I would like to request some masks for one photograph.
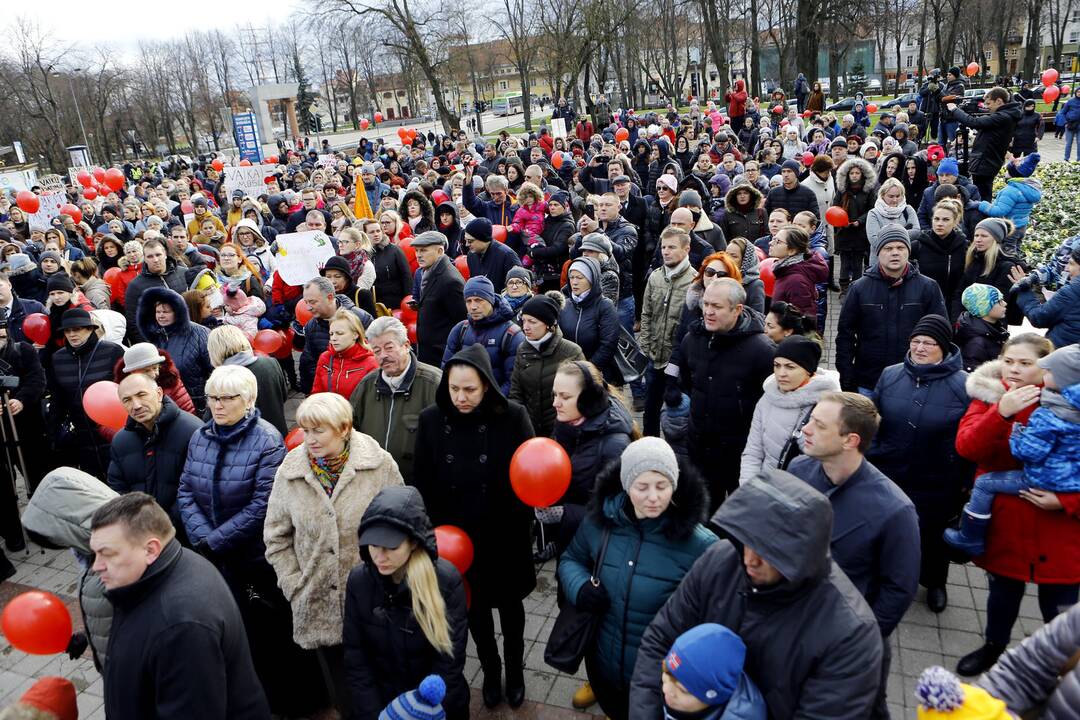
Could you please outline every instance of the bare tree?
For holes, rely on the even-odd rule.
[[[1042,13],[1044,0],[1026,0],[1027,31],[1025,41],[1026,49],[1022,69],[1022,76],[1026,78],[1032,77],[1039,62],[1039,50],[1041,45]]]
[[[502,0],[502,14],[496,25],[499,33],[508,45],[507,60],[515,67],[521,88],[525,130],[532,132],[531,79],[539,52],[539,44],[533,31],[536,26],[537,6],[530,0]]]
[[[1064,63],[1063,50],[1066,30],[1073,15],[1073,9],[1077,0],[1046,0],[1046,22],[1048,26],[1051,44],[1051,56],[1052,64]]]

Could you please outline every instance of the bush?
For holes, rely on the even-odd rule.
[[[1022,243],[1021,248],[1027,262],[1034,266],[1048,261],[1063,241],[1080,233],[1080,208],[1077,203],[1080,186],[1080,162],[1041,163],[1035,173],[1042,184],[1043,197],[1036,205],[1032,212],[1030,225]]]

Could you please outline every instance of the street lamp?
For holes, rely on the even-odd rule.
[[[69,82],[69,86],[73,99],[84,143],[88,152],[90,148],[87,137],[80,109],[74,89],[72,74],[83,71],[81,67],[72,68],[71,74],[68,75]],[[60,77],[60,73],[54,72],[53,77]]]

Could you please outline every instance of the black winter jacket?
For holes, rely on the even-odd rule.
[[[876,265],[850,286],[840,312],[836,340],[836,368],[840,374],[841,388],[854,392],[859,388],[873,388],[885,367],[902,361],[908,351],[910,334],[918,320],[928,314],[947,316],[943,295],[936,282],[921,275],[917,268],[910,266],[900,280],[894,280],[882,274]]]
[[[47,370],[47,385],[51,394],[48,417],[49,426],[55,433],[66,423],[70,422],[76,434],[85,439],[92,438],[95,443],[103,444],[97,432],[97,425],[87,417],[82,405],[83,392],[91,385],[102,380],[112,380],[114,364],[123,357],[124,348],[117,344],[100,340],[93,332],[80,348],[73,348],[67,343],[53,354],[50,366]]]
[[[619,334],[619,326],[616,308],[608,298],[602,296],[599,289],[594,286],[584,300],[577,304],[571,297],[566,301],[560,313],[558,323],[565,337],[580,346],[587,359],[599,368],[608,382],[622,386],[623,380],[614,360]]]
[[[427,640],[412,611],[412,595],[406,582],[397,583],[380,574],[371,560],[368,546],[360,546],[362,563],[351,571],[346,587],[343,635],[346,677],[356,720],[376,720],[383,709],[399,695],[416,689],[427,675],[436,674],[443,678],[447,689],[442,705],[449,719],[468,718],[469,689],[463,673],[467,639],[467,615],[465,590],[460,574],[451,563],[438,557],[434,532],[419,491],[412,486],[394,486],[383,489],[369,504],[358,529],[358,535],[373,524],[389,524],[403,531],[429,555],[435,566],[439,592],[445,602],[452,652],[449,656],[438,652]]]
[[[525,407],[538,437],[550,437],[555,424],[556,414],[553,405],[553,382],[559,366],[567,360],[585,360],[581,349],[577,344],[565,338],[556,326],[552,331],[553,335],[538,349],[526,340],[519,345],[514,362],[510,383],[509,399],[516,401]]]
[[[977,130],[977,135],[971,147],[971,156],[968,165],[969,173],[973,176],[995,176],[1004,164],[1006,154],[1012,143],[1015,128],[1023,113],[1022,105],[1014,100],[1004,104],[998,111],[979,116],[971,116],[958,107],[951,113],[951,118]]]
[[[496,294],[502,293],[505,288],[506,274],[514,267],[521,265],[521,260],[515,251],[505,244],[498,241],[492,241],[482,256],[472,252],[468,252],[467,259],[470,277],[482,276],[486,277],[492,282]]]
[[[619,401],[609,397],[601,411],[577,426],[559,422],[555,423],[553,437],[566,451],[571,460],[572,473],[570,486],[560,503],[584,505],[588,502],[598,474],[608,463],[619,458],[622,452],[632,440],[634,429],[632,416]]]
[[[911,259],[916,262],[921,274],[936,281],[951,312],[950,319],[955,321],[957,314],[962,308],[959,303],[967,242],[962,233],[955,229],[944,238],[939,237],[930,230],[921,232],[912,244]]]
[[[417,336],[417,354],[419,361],[437,367],[441,366],[449,331],[467,315],[463,294],[464,288],[464,279],[447,257],[443,257],[436,265],[424,271],[426,284],[421,298],[415,299],[418,303]]]
[[[829,554],[833,513],[827,499],[800,480],[781,470],[766,470],[728,497],[711,521],[732,539],[714,543],[696,562],[644,633],[637,656],[629,697],[636,718],[663,717],[661,664],[678,635],[704,622],[723,624],[739,634],[747,646],[745,670],[758,684],[772,718],[829,718],[833,720],[862,720],[869,716],[880,683],[882,643],[877,621],[857,589]],[[743,546],[751,547],[778,570],[784,579],[772,586],[753,587],[742,563]]]
[[[765,203],[765,210],[767,214],[778,208],[787,209],[793,216],[802,211],[811,211],[819,220],[820,208],[816,193],[811,188],[800,183],[792,190],[786,189],[782,184],[769,191]]]
[[[172,539],[136,583],[105,592],[114,609],[104,676],[105,714],[112,720],[188,720],[192,719],[269,720],[270,713],[265,694],[254,668],[243,621],[232,594],[221,575],[208,561]]]
[[[404,252],[396,245],[388,243],[386,245],[374,247],[370,259],[376,271],[376,278],[373,285],[376,302],[384,304],[390,310],[398,309],[403,298],[411,293],[413,274]]]
[[[546,216],[541,237],[544,241],[544,246],[535,246],[528,251],[534,262],[533,270],[537,276],[538,281],[552,289],[557,288],[561,277],[562,266],[569,257],[569,240],[576,231],[572,216],[566,213],[557,217]]]
[[[1043,122],[1040,114],[1035,110],[1023,113],[1015,126],[1011,150],[1014,155],[1022,153],[1029,154],[1036,151],[1038,142],[1043,136]]]
[[[1008,324],[1004,321],[992,322],[985,318],[974,317],[968,311],[964,311],[957,320],[954,341],[960,349],[965,371],[972,372],[979,366],[999,357],[1004,344],[1009,338]]]

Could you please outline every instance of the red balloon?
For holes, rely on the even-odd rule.
[[[0,625],[4,635],[13,646],[29,654],[42,655],[56,654],[65,651],[71,639],[72,621],[68,609],[57,596],[49,592],[34,590],[18,595],[6,605],[0,618]]]
[[[1071,91],[1071,87],[1068,85],[1062,85],[1060,91],[1063,94],[1068,95]]]
[[[272,164],[278,164],[279,160],[278,156],[274,155],[267,157],[267,160]]]
[[[104,183],[113,191],[119,191],[125,186],[125,177],[122,171],[117,168],[109,168],[105,173]]]
[[[48,315],[41,313],[34,313],[24,317],[22,328],[23,334],[34,343],[40,345],[46,345],[51,337],[51,324]]]
[[[470,276],[467,259],[467,255],[459,255],[454,261],[454,265],[465,280],[468,280]]]
[[[374,113],[374,119],[376,123],[379,123],[383,121],[383,115],[382,113],[378,111]]]
[[[833,206],[828,208],[825,214],[825,218],[828,224],[834,227],[846,227],[849,223],[849,217],[846,211],[842,208],[838,206]]]
[[[432,202],[437,205],[443,203],[450,201],[450,197],[442,190],[436,190],[432,193],[431,198]]]
[[[212,168],[220,173],[224,169],[224,165],[223,161],[219,158],[215,158],[211,163]]]
[[[362,118],[359,123],[362,130],[367,130],[370,124],[369,120],[366,118]]]
[[[251,166],[252,164],[250,160],[244,159],[239,162],[239,166],[245,166],[243,167]]]
[[[282,344],[278,351],[273,353],[273,357],[280,359],[286,359],[291,357],[293,350],[292,345],[295,335],[295,333],[291,327],[287,327],[286,329],[278,331],[282,338]]]
[[[70,216],[76,224],[80,223],[82,220],[82,212],[76,205],[68,203],[69,204],[62,205],[60,209],[60,214]]]
[[[116,430],[122,429],[128,418],[127,413],[119,400],[117,383],[105,379],[94,383],[85,390],[82,400],[83,408],[89,418],[101,426]]]
[[[1046,86],[1042,96],[1042,100],[1047,103],[1052,103],[1061,95],[1061,88],[1055,85]]]
[[[398,239],[397,245],[405,254],[411,270],[414,274],[419,266],[416,256],[416,251],[412,246],[412,237]]]
[[[782,114],[784,111],[782,106],[781,105],[777,105],[772,108],[772,112],[775,114]]]
[[[401,321],[407,325],[408,323],[417,321],[418,312],[409,304],[413,301],[413,295],[408,295],[403,298],[399,308],[401,315]]]
[[[556,169],[560,169],[564,161],[564,154],[561,152],[554,152],[551,158],[551,162],[552,166]]]
[[[181,209],[184,214],[194,214],[193,205],[190,200],[184,200],[181,204]]]
[[[407,334],[410,344],[416,345],[418,341],[417,329],[417,325],[414,321],[410,323],[406,323]]]
[[[40,200],[36,194],[28,190],[20,190],[16,196],[16,203],[18,207],[26,213],[31,214],[36,213],[40,206]]]
[[[808,167],[811,166],[815,158],[815,156],[813,152],[808,151],[803,153],[802,157],[802,161],[804,165]]]
[[[494,240],[505,243],[507,239],[507,228],[503,225],[492,225],[492,236]]]
[[[269,329],[265,329],[257,332],[251,342],[254,350],[257,354],[266,355],[271,355],[279,349],[283,343],[283,337],[279,332]]]
[[[510,478],[512,487],[519,498],[526,504],[533,507],[548,507],[555,503],[563,496],[570,484],[572,469],[570,459],[563,447],[552,438],[531,438],[521,444],[512,457],[510,465]]]
[[[105,271],[103,275],[103,280],[107,283],[111,285],[120,278],[122,272],[119,267],[112,267]]]
[[[97,183],[103,183],[105,179],[105,170],[100,167],[96,167],[92,169],[92,174]]]
[[[472,541],[461,528],[451,525],[442,525],[434,528],[436,540],[438,556],[451,562],[463,576],[472,565],[474,557],[474,549]]]
[[[979,64],[975,62],[970,62],[965,68],[967,76],[972,77],[979,73],[980,68]]]
[[[615,134],[615,138],[617,142],[621,142],[629,139],[629,132],[627,128],[619,128]]]
[[[867,103],[866,108],[867,112],[871,114],[876,113],[878,109],[877,105],[873,103]]]
[[[287,449],[292,450],[299,446],[304,442],[305,436],[305,432],[301,427],[297,426],[288,432],[284,439],[284,443]]]
[[[89,188],[93,183],[93,179],[90,173],[84,170],[77,172],[76,178],[78,183],[85,188]]]
[[[306,325],[308,321],[312,319],[313,315],[308,305],[305,301],[301,300],[295,307],[295,315],[296,319],[302,326]]]
[[[99,192],[93,187],[85,187],[82,192],[83,197],[87,200],[91,201],[97,198]]]
[[[1059,77],[1059,71],[1053,68],[1047,68],[1041,75],[1041,80],[1044,86],[1048,87],[1055,84]]]
[[[763,282],[766,296],[772,297],[775,281],[775,276],[773,270],[773,266],[776,262],[776,258],[769,257],[759,263],[760,276]]]

